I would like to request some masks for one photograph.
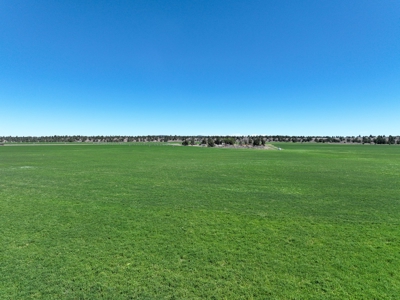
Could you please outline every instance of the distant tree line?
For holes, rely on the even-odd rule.
[[[139,142],[159,142],[163,143],[172,142],[178,142],[185,146],[195,145],[199,145],[211,147],[220,146],[242,146],[263,147],[266,143],[277,142],[306,143],[323,143],[380,144],[400,144],[400,136],[387,136],[383,135],[375,136],[370,135],[366,136],[299,136],[276,135],[242,136],[188,136],[166,135],[130,136],[83,136],[79,135],[69,136],[61,136],[56,135],[52,136],[6,136],[0,137],[0,143],[72,143],[116,143]]]

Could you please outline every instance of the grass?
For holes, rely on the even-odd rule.
[[[0,147],[0,299],[271,299],[396,299],[400,293],[400,146],[277,144],[283,151],[266,151],[247,149],[217,149],[190,147],[160,147],[141,145],[88,145]]]

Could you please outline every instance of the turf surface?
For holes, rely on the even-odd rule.
[[[0,299],[277,299],[398,299],[400,291],[400,146],[278,144],[284,151],[135,145],[119,145],[89,145],[0,147]]]

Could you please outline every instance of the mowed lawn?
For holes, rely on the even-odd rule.
[[[278,144],[284,151],[136,145],[94,145],[8,146],[0,147],[0,299],[307,299],[398,299],[400,294],[400,146],[300,144]]]

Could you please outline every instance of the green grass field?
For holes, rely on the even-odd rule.
[[[0,299],[397,299],[400,294],[400,146],[278,144],[284,151],[133,145],[100,145],[8,146],[0,147]]]

